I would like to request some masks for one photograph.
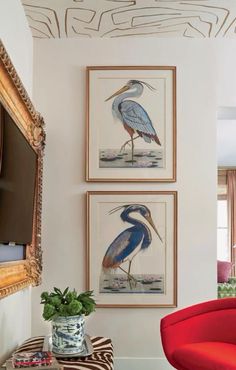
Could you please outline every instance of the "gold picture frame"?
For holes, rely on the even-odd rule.
[[[33,217],[32,243],[26,246],[26,256],[25,260],[0,263],[0,298],[14,293],[30,285],[39,285],[41,281],[42,260],[41,243],[41,216],[42,194],[42,181],[43,159],[43,153],[45,142],[45,133],[43,127],[44,123],[42,118],[35,109],[17,73],[5,48],[0,39],[0,102],[4,108],[9,114],[34,151],[37,155],[37,168]]]
[[[87,268],[86,281],[88,290],[93,290],[97,306],[110,308],[115,307],[176,307],[177,303],[177,191],[88,191],[87,196],[87,253],[86,262]]]
[[[176,182],[176,66],[88,66],[87,70],[86,145],[86,181],[91,182]]]

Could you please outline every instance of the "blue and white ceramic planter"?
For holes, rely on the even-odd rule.
[[[84,335],[85,335],[84,330],[84,322],[85,324],[84,316],[79,316],[57,317],[52,322],[52,351],[59,354],[73,354],[78,353],[83,351]]]

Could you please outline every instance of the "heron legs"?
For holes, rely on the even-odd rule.
[[[129,279],[130,280],[134,280],[132,281],[137,282],[135,278],[128,272],[121,267],[119,265],[119,269],[122,270],[126,275],[127,273],[127,275]]]
[[[131,138],[132,152],[132,164],[134,161],[134,142],[132,141],[134,141],[132,136]]]
[[[132,281],[135,287],[137,283],[137,280],[130,274],[131,262],[133,261],[129,261],[129,263],[128,272],[121,267],[119,265],[119,269],[123,271],[126,275],[127,274],[130,287],[131,290],[132,288]]]
[[[129,276],[130,274],[131,266],[132,260],[130,260],[129,262],[128,271]]]
[[[121,147],[120,149],[120,153],[124,152],[127,145],[130,145],[130,142],[134,143],[132,142],[137,139],[138,137],[139,139],[139,135],[137,136],[133,138],[132,138],[124,143]]]
[[[128,272],[129,276],[131,276],[130,273],[132,260],[129,261]],[[130,289],[132,289],[132,282],[129,277],[129,281]],[[135,286],[137,283],[136,278],[135,280]]]

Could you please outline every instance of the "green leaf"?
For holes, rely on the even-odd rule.
[[[76,301],[78,300],[74,300],[70,302],[68,306],[68,313],[73,316],[74,315],[78,315],[81,311],[83,307],[81,302]]]
[[[73,300],[76,299],[77,294],[76,293],[74,290],[73,292],[69,292],[67,293],[65,298],[68,303],[69,303]]]
[[[54,286],[54,290],[57,294],[62,295],[62,293],[60,289],[55,287]]]
[[[43,312],[43,316],[45,320],[51,320],[55,312],[55,307],[49,304],[45,304]]]
[[[64,290],[63,295],[64,296],[65,296],[69,290],[69,287],[68,287]]]
[[[60,307],[61,303],[61,301],[60,297],[56,296],[55,296],[51,298],[50,301],[51,305],[52,305],[56,308]]]
[[[41,297],[41,303],[43,303],[47,302],[49,296],[48,292],[42,292]]]

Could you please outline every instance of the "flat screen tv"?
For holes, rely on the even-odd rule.
[[[32,240],[33,220],[34,207],[35,185],[37,170],[37,155],[28,142],[11,117],[0,103],[0,243],[12,243],[24,245],[30,244]]]

